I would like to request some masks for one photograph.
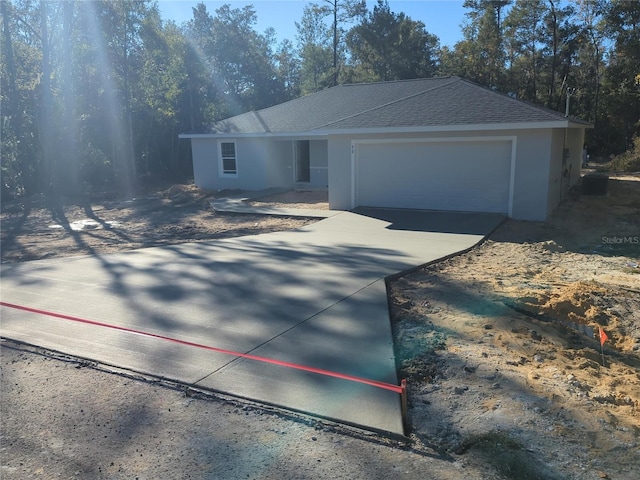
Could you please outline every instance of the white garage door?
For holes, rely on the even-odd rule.
[[[511,157],[511,140],[490,140],[492,141],[477,140],[394,142],[358,143],[356,151],[354,196],[355,206],[508,213],[509,207]]]

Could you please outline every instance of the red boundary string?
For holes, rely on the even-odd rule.
[[[317,374],[365,384],[397,393],[403,394],[403,388],[392,384],[350,375],[273,359],[219,348],[178,339],[166,336],[101,322],[81,318],[72,316],[4,302],[0,301],[0,305],[6,307],[28,312],[101,327],[168,341],[179,344],[208,350],[224,354],[261,362],[309,372]]]

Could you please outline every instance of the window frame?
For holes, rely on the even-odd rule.
[[[229,178],[238,178],[238,161],[237,142],[234,140],[218,140],[218,167],[220,177]],[[229,144],[233,145],[233,156],[225,155],[223,147],[224,144]],[[230,160],[231,158],[234,162],[235,170],[225,170],[225,160]]]

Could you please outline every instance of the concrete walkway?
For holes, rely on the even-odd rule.
[[[357,212],[343,212],[298,230],[208,242],[152,248],[100,256],[69,258],[1,265],[1,301],[131,328],[188,341],[357,376],[397,385],[384,277],[474,246],[503,220],[501,216],[362,209]],[[137,371],[152,374],[388,434],[403,435],[399,395],[388,390],[160,340],[2,307],[2,336]]]

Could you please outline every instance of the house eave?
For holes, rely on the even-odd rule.
[[[345,129],[318,129],[302,132],[265,132],[243,133],[226,132],[212,133],[189,133],[179,134],[180,139],[196,139],[215,138],[219,139],[230,138],[277,138],[282,139],[295,138],[324,137],[331,135],[373,134],[434,133],[484,131],[523,130],[565,128],[593,128],[593,125],[568,119],[540,122],[521,122],[453,125],[425,126],[390,127],[373,127]]]
[[[178,135],[179,139],[195,139],[214,138],[218,139],[231,138],[235,139],[242,138],[294,138],[323,137],[327,135],[324,132],[314,131],[308,132],[275,132],[235,133],[224,132],[216,133],[209,133],[193,134],[187,133]]]
[[[388,134],[411,133],[434,133],[457,132],[484,131],[522,130],[541,129],[566,128],[594,128],[589,124],[585,124],[574,122],[570,120],[557,120],[559,121],[539,122],[503,123],[485,124],[475,124],[428,126],[404,127],[361,128],[351,129],[326,129],[314,131],[315,132],[322,132],[326,135],[367,134]]]

